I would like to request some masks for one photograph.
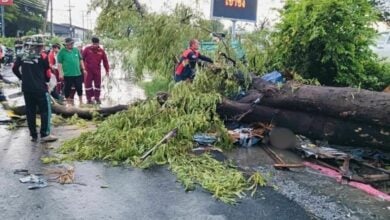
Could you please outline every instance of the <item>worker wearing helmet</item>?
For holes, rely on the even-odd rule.
[[[50,123],[51,113],[50,96],[49,96],[47,83],[50,78],[50,69],[47,55],[43,51],[44,43],[42,38],[39,37],[35,38],[30,38],[26,39],[24,52],[18,56],[12,69],[14,73],[22,82],[22,91],[24,95],[26,115],[31,138],[32,136],[32,141],[37,142],[38,136],[36,129],[36,109],[39,108],[41,120],[40,136],[42,142],[47,142],[56,141],[57,137],[51,135],[51,128]]]

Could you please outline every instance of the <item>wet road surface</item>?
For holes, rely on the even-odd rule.
[[[305,210],[296,203],[269,187],[262,188],[254,198],[249,197],[242,200],[236,205],[227,205],[213,199],[211,195],[200,188],[190,192],[185,192],[184,188],[176,181],[175,176],[164,167],[158,167],[146,170],[121,167],[112,167],[99,162],[75,162],[76,182],[83,184],[62,185],[50,182],[48,187],[35,190],[28,190],[26,184],[19,183],[20,175],[13,174],[14,169],[27,169],[33,173],[41,173],[43,168],[48,166],[41,163],[40,157],[48,152],[48,148],[56,147],[61,143],[45,144],[32,144],[29,139],[27,129],[23,128],[15,131],[7,131],[4,126],[0,126],[0,219],[218,219],[297,219],[311,219]],[[54,131],[62,140],[77,135],[80,131],[75,127],[58,127]]]

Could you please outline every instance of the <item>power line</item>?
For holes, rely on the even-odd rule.
[[[54,11],[63,11],[66,12],[64,11],[68,12],[69,10],[70,9],[65,9],[53,8]]]

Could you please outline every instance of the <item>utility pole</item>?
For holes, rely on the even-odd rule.
[[[236,40],[236,20],[232,20],[232,39],[233,41]]]
[[[5,26],[4,15],[5,11],[4,9],[4,5],[1,5],[1,25],[2,37],[5,37]]]
[[[51,31],[50,36],[53,37],[54,35],[54,31],[53,27],[54,29],[53,20],[53,0],[50,0],[51,9],[50,12],[51,16],[50,14],[51,25],[51,29],[50,27]]]
[[[71,0],[69,0],[69,29],[70,37],[73,37],[73,31],[72,22],[71,9],[72,11],[71,7],[72,8],[71,4]]]
[[[82,28],[84,29],[83,32],[83,42],[85,39],[85,32],[84,19],[84,11],[82,11]]]
[[[47,0],[46,4],[45,17],[43,29],[43,33],[45,36],[47,28],[47,23],[49,10],[50,0]]]

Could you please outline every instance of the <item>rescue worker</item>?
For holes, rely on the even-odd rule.
[[[85,78],[85,87],[88,104],[93,104],[92,97],[94,97],[96,104],[101,104],[100,96],[101,88],[101,64],[102,62],[105,69],[106,76],[109,76],[109,65],[108,61],[107,56],[103,48],[100,47],[99,42],[99,38],[93,36],[92,41],[92,45],[86,47],[83,51],[83,57],[88,74]]]
[[[65,38],[65,48],[62,48],[57,55],[58,69],[60,77],[60,80],[64,79],[64,94],[67,101],[68,105],[73,105],[73,99],[70,98],[71,89],[73,85],[74,86],[79,97],[80,106],[82,103],[82,96],[83,90],[82,86],[83,80],[83,72],[86,77],[87,73],[80,52],[77,48],[74,48],[74,42],[72,38]]]
[[[196,65],[199,59],[210,63],[214,63],[212,59],[206,56],[201,55],[199,51],[198,52],[199,46],[199,41],[196,39],[192,39],[189,43],[189,48],[185,50],[182,54],[178,64],[176,67],[175,72],[175,80],[176,82],[183,81],[192,81],[195,76],[195,71]]]
[[[57,62],[57,55],[61,47],[60,44],[56,43],[52,45],[52,49],[50,51],[48,55],[48,59],[51,71],[55,76],[57,81],[57,84],[52,94],[54,98],[59,97],[56,99],[61,99],[60,97],[62,93],[63,85],[63,81],[61,80],[60,79]]]
[[[29,38],[25,44],[27,46],[23,53],[18,56],[12,69],[13,73],[22,81],[22,91],[24,96],[26,113],[27,120],[32,142],[37,142],[38,136],[36,129],[36,111],[38,106],[41,119],[40,137],[42,142],[47,142],[56,141],[58,138],[50,134],[51,128],[50,124],[51,112],[50,96],[49,96],[47,83],[50,78],[49,64],[47,56],[43,51],[44,42],[42,38],[38,37],[36,38]]]

